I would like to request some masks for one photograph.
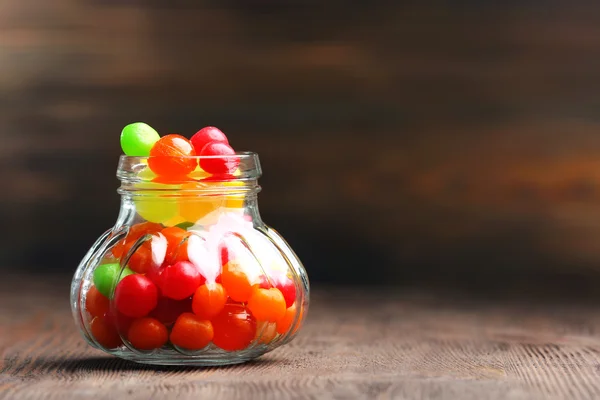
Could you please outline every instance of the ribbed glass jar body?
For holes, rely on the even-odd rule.
[[[120,179],[121,209],[116,224],[99,238],[81,262],[73,278],[71,289],[71,306],[75,320],[83,336],[89,344],[110,354],[136,362],[165,365],[223,365],[243,362],[257,357],[291,340],[301,326],[309,306],[309,282],[304,268],[294,252],[280,235],[261,221],[257,203],[258,179],[261,172],[256,153],[238,154],[239,166],[234,175],[210,176],[199,169],[184,177],[156,177],[149,168],[147,158],[121,156],[117,175]]]

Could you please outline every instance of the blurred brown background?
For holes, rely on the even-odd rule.
[[[119,203],[115,176],[121,127],[133,121],[146,121],[163,133],[191,135],[206,124],[222,127],[236,149],[258,151],[264,168],[260,206],[265,221],[281,231],[302,258],[314,282],[397,283],[427,280],[471,285],[529,283],[545,280],[591,282],[600,274],[600,2],[432,1],[428,2],[276,0],[182,1],[86,0],[4,0],[0,2],[0,170],[2,177],[0,263],[8,271],[71,272],[96,238],[116,221]]]

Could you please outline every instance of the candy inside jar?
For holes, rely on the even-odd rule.
[[[149,157],[121,156],[117,175],[121,181],[121,210],[115,226],[98,240],[80,264],[72,283],[71,302],[76,322],[88,343],[113,355],[143,363],[209,365],[240,363],[259,356],[291,340],[299,329],[308,309],[309,289],[305,270],[297,257],[278,233],[263,223],[258,212],[257,198],[260,167],[257,154],[232,152],[224,134],[212,126],[198,132],[190,141],[177,135],[163,136],[150,147]],[[141,129],[145,142],[138,145],[129,143],[128,149],[147,148],[148,129]],[[196,146],[202,146],[203,156],[196,156]],[[127,140],[135,140],[135,135],[129,133]]]

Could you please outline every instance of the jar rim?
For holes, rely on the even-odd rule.
[[[198,163],[198,168],[182,177],[184,181],[245,181],[258,179],[262,173],[259,158],[257,153],[244,151],[245,152],[237,152],[233,155],[199,156],[134,156],[120,155],[117,173],[117,177],[123,182],[137,183],[142,182],[152,182],[159,176],[153,173],[148,162],[151,159],[155,159],[159,158],[163,159],[170,158],[181,160],[193,160]],[[236,160],[238,163],[236,170],[231,173],[219,174],[211,174],[204,171],[200,168],[200,162],[207,159],[213,159]]]
[[[245,160],[254,159],[258,160],[258,154],[254,152],[246,151],[236,151],[236,153],[232,155],[222,155],[200,156],[136,156],[120,155],[120,160],[131,162],[142,162],[146,161],[151,158],[167,158],[190,159],[198,159],[196,160],[205,159],[239,159],[240,163]]]

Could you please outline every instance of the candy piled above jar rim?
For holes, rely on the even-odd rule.
[[[179,180],[193,173],[204,173],[209,177],[221,178],[226,177],[233,177],[243,158],[255,157],[253,153],[237,152],[230,146],[227,136],[218,128],[211,126],[203,127],[188,139],[180,134],[168,134],[161,137],[158,132],[147,124],[140,122],[136,122],[128,125],[122,130],[120,140],[122,149],[129,161],[134,162],[145,163],[156,176],[164,182]]]

